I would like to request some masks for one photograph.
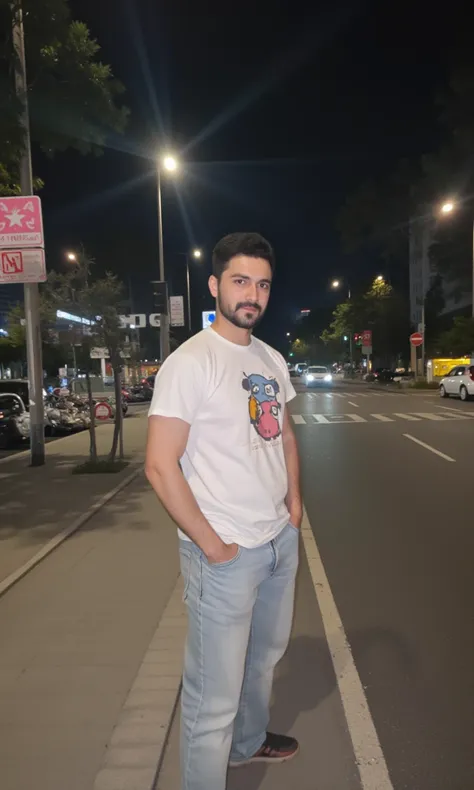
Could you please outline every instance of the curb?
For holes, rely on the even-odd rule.
[[[182,601],[183,585],[180,575],[157,628],[146,652],[139,670],[128,694],[107,745],[92,790],[154,790],[163,761],[180,694],[187,620],[185,606]]]
[[[140,465],[119,484],[101,498],[84,513],[80,516],[69,526],[64,529],[57,535],[49,541],[29,560],[18,569],[12,573],[0,582],[0,597],[12,587],[47,556],[54,551],[57,547],[78,530],[112,499],[132,482],[142,472],[142,466]]]

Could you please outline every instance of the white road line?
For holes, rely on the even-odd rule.
[[[437,455],[445,460],[449,462],[456,462],[454,459],[447,455],[416,438],[408,434],[403,434],[404,437],[410,440]]]
[[[348,401],[348,404],[354,407],[357,407],[358,409],[359,405],[358,404],[351,401]]]
[[[408,421],[420,421],[422,417],[416,416],[412,415],[414,414],[398,413],[394,413],[394,416],[396,416],[402,419],[404,419]]]
[[[317,423],[324,424],[329,424],[329,421],[324,415],[320,414],[312,414],[311,416]]]
[[[292,417],[295,424],[306,424],[306,422],[303,417],[304,416],[297,414],[292,415]]]
[[[437,409],[438,408],[459,414],[465,415],[469,417],[474,419],[474,412],[472,411],[468,411],[460,409],[453,407],[449,407],[438,405]]]
[[[446,419],[441,415],[438,415],[433,413],[413,413],[414,415],[419,417],[425,419],[433,421],[442,421]]]
[[[302,538],[330,652],[344,712],[355,755],[363,790],[394,790],[385,759],[351,650],[326,574],[306,510],[304,510],[302,528]]]
[[[368,421],[366,420],[358,414],[347,414],[346,416],[351,418],[354,422],[361,423],[365,423]]]
[[[391,418],[385,415],[379,414],[371,414],[370,416],[374,417],[377,420],[381,422],[393,422],[395,421]]]

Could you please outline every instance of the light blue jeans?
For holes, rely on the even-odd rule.
[[[246,760],[257,752],[265,740],[269,719],[269,711],[274,669],[287,648],[293,617],[295,579],[298,563],[299,530],[288,524],[274,540],[256,549],[240,548],[236,557],[229,562],[210,565],[202,553],[192,542],[180,541],[181,568],[185,586],[184,598],[187,605],[189,622],[184,665],[181,718],[181,790],[225,790],[229,756],[232,761]]]

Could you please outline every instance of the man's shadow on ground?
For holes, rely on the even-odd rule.
[[[274,732],[291,733],[299,714],[314,710],[333,692],[337,684],[331,657],[326,640],[315,637],[302,635],[292,638],[286,655],[278,668],[273,691],[273,703],[271,713],[271,727]],[[393,631],[381,628],[374,628],[348,634],[349,643],[360,653],[382,645],[393,655],[397,663],[413,669],[414,659],[412,652]],[[229,770],[227,790],[241,790],[244,785],[247,790],[259,790],[269,765],[261,764]]]

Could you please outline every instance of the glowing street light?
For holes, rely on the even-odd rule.
[[[72,252],[68,252],[66,256],[68,261],[72,262],[76,262],[77,260],[77,256],[76,254]]]
[[[451,213],[453,212],[455,208],[455,204],[451,201],[447,201],[442,205],[440,210],[442,214],[446,215]]]
[[[339,288],[341,284],[339,280],[336,279],[332,281],[331,286],[333,289],[337,289]]]
[[[192,253],[192,256],[196,259],[201,259],[202,257],[202,251],[199,249],[194,249]]]
[[[166,155],[162,161],[163,167],[166,171],[171,172],[175,172],[178,168],[178,162],[175,157],[170,155]]]
[[[379,275],[375,278],[375,282],[380,284],[385,282],[384,276],[383,275]]]

